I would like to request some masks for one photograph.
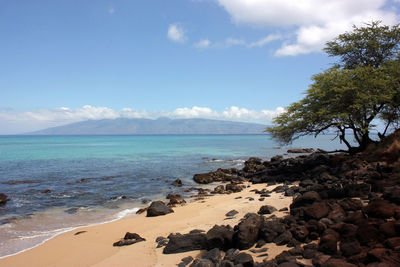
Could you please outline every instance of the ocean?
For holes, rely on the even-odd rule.
[[[290,146],[280,146],[268,135],[148,135],[144,136],[0,136],[0,192],[8,195],[11,200],[5,205],[0,207],[0,257],[15,254],[38,245],[59,234],[81,226],[103,223],[126,217],[135,216],[136,211],[153,200],[164,199],[168,193],[179,193],[187,195],[184,190],[192,186],[200,187],[192,181],[193,175],[222,168],[241,168],[247,158],[256,156],[266,160],[275,155],[284,154],[289,147],[309,147],[327,150],[345,149],[332,135],[316,137],[302,137]],[[174,187],[173,180],[182,179],[183,187]]]

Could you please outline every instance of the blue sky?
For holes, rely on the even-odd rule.
[[[343,31],[349,30],[351,25],[378,19],[392,25],[399,22],[399,0],[393,0],[324,0],[198,0],[104,1],[100,0],[84,1],[0,0],[0,134],[18,133],[88,119],[127,117],[155,118],[159,116],[180,117],[200,117],[269,123],[272,118],[292,102],[300,99],[310,83],[311,76],[329,67],[335,61],[321,52],[324,43]]]

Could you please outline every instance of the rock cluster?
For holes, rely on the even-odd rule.
[[[400,266],[400,205],[400,179],[399,164],[389,164],[378,157],[372,157],[368,154],[348,155],[343,154],[331,155],[319,152],[307,156],[285,159],[279,156],[273,158],[269,161],[263,161],[257,158],[249,158],[242,170],[228,170],[235,175],[228,176],[224,169],[207,176],[209,181],[220,181],[233,182],[247,180],[253,183],[285,183],[272,190],[294,198],[290,208],[290,214],[282,218],[262,216],[275,211],[273,207],[263,206],[257,214],[251,213],[246,215],[239,224],[234,227],[216,225],[206,233],[201,234],[204,242],[202,248],[208,251],[203,257],[194,261],[191,266],[235,266],[240,261],[231,255],[241,255],[240,259],[249,259],[239,263],[245,266],[305,266],[298,260],[303,259],[311,260],[314,266]],[[254,246],[259,247],[272,242],[278,245],[286,245],[292,249],[283,252],[273,259],[266,258],[262,263],[254,263],[250,255],[240,251]],[[255,192],[263,197],[271,193],[264,190]],[[297,185],[292,185],[295,180]]]

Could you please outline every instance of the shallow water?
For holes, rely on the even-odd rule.
[[[152,199],[162,199],[169,192],[183,193],[183,189],[196,185],[191,179],[195,173],[207,172],[219,168],[242,167],[244,160],[253,155],[266,159],[278,154],[283,154],[289,147],[281,147],[267,135],[172,135],[170,136],[0,136],[0,192],[6,193],[11,199],[6,205],[0,207],[0,257],[32,247],[57,234],[80,226],[110,221],[127,216],[134,216],[136,210]],[[332,141],[333,136],[324,136],[316,138],[310,137],[301,138],[290,147],[310,147],[331,150],[342,148],[336,140]],[[183,182],[184,188],[173,187],[172,182],[179,177]],[[48,189],[50,193],[42,193]]]

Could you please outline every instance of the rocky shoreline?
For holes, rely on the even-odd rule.
[[[274,207],[264,205],[258,213],[247,213],[236,226],[216,225],[207,231],[194,230],[186,234],[170,234],[167,239],[163,239],[164,254],[178,253],[194,250],[206,250],[198,259],[184,258],[177,266],[190,266],[194,267],[207,266],[321,266],[325,267],[336,266],[400,266],[400,186],[399,149],[396,141],[388,147],[355,155],[339,154],[330,155],[320,151],[307,155],[285,159],[279,155],[266,162],[254,157],[246,161],[243,169],[219,169],[213,172],[195,175],[194,180],[202,185],[214,182],[222,182],[227,184],[217,186],[212,193],[222,194],[242,191],[244,182],[273,184],[284,183],[272,190],[293,198],[289,214],[281,218],[266,215],[274,211]],[[279,246],[286,245],[289,249],[270,259],[266,253],[263,262],[256,262],[250,254],[242,251],[253,247],[262,248],[267,243],[274,243]],[[271,192],[265,190],[255,191],[262,198],[268,198]]]

